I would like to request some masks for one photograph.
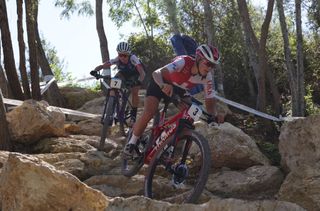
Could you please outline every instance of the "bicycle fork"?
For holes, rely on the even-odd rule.
[[[180,119],[179,121],[179,125],[175,133],[166,150],[169,154],[169,162],[166,166],[166,170],[173,175],[173,185],[177,188],[183,183],[185,179],[188,175],[188,168],[185,163],[186,163],[187,157],[189,153],[189,149],[191,148],[192,142],[189,140],[187,140],[183,148],[182,158],[181,159],[178,163],[174,165],[172,162],[173,159],[175,154],[177,142],[177,138],[179,134],[183,131],[184,128],[188,128],[192,129],[194,128],[193,126],[188,120],[184,119]]]

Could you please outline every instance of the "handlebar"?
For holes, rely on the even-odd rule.
[[[175,92],[182,93],[186,91],[178,86],[172,85],[176,91],[176,92],[174,91],[172,96],[170,97],[169,102],[165,102],[169,104],[171,102],[176,105],[180,104],[181,102],[189,106],[189,107],[194,103],[197,105],[201,106],[204,104],[192,96],[191,95],[187,95],[184,97],[182,97],[178,94]],[[203,109],[202,110],[203,117],[200,117],[200,119],[208,123],[216,122],[214,117]]]
[[[112,77],[110,75],[106,75],[106,76],[101,75],[99,71],[96,71],[92,70],[91,72],[90,70],[90,75],[94,76],[97,80],[101,79],[110,80]],[[137,81],[135,81],[130,79],[128,80],[122,80],[123,83],[125,87],[131,87],[135,85],[137,85]]]

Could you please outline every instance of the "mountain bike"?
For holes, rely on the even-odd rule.
[[[135,175],[144,164],[149,164],[146,173],[144,187],[144,194],[148,197],[176,203],[195,203],[201,194],[204,188],[208,178],[208,174],[211,164],[211,156],[208,142],[203,136],[195,131],[193,123],[200,118],[209,123],[210,114],[206,113],[202,108],[202,103],[191,97],[191,101],[175,96],[169,101],[166,101],[162,110],[155,116],[153,126],[150,130],[145,132],[138,142],[133,151],[133,156],[128,158],[123,155],[122,168],[122,174],[128,177]],[[186,106],[178,113],[170,118],[166,118],[169,102],[176,104],[182,103]],[[129,141],[131,134],[128,134]]]
[[[119,122],[120,127],[120,131],[123,135],[127,135],[128,131],[131,126],[129,123],[131,115],[130,112],[132,108],[132,104],[129,100],[130,93],[131,95],[130,88],[136,84],[136,82],[132,80],[122,80],[119,78],[101,75],[98,71],[94,76],[98,81],[100,78],[101,85],[103,90],[105,94],[105,102],[103,111],[101,119],[101,122],[103,125],[101,133],[101,137],[99,146],[98,150],[103,150],[106,139],[108,135],[108,131],[109,127],[113,125],[113,123],[118,124]],[[109,94],[114,91],[114,95]]]

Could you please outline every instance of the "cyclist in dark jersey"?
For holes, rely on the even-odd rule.
[[[108,68],[112,65],[116,65],[119,71],[117,72],[115,76],[123,80],[132,80],[137,81],[137,85],[131,88],[132,98],[131,123],[135,122],[137,114],[137,110],[139,103],[139,98],[138,93],[141,87],[142,82],[145,77],[145,72],[143,67],[138,57],[131,53],[131,49],[128,43],[124,42],[120,42],[117,47],[118,56],[115,58],[102,64],[97,66],[94,70],[89,73],[93,75],[98,71],[102,69]]]
[[[212,115],[212,120],[216,115],[215,100],[213,97],[214,94],[213,79],[211,71],[220,60],[220,56],[217,48],[205,44],[199,46],[197,49],[195,58],[188,56],[180,56],[174,59],[174,61],[161,68],[160,68],[152,73],[153,79],[150,83],[147,89],[144,111],[142,115],[134,125],[132,136],[124,149],[124,153],[126,156],[130,156],[135,145],[140,137],[143,133],[148,123],[153,117],[157,111],[160,100],[172,95],[173,91],[173,85],[177,86],[183,89],[187,92],[198,84],[203,84],[204,86],[206,108],[208,113]],[[222,116],[218,116],[218,122],[223,122]]]

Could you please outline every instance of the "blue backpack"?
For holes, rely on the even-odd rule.
[[[192,38],[190,36],[186,35],[174,34],[170,39],[172,45],[175,53],[178,56],[184,55],[188,55],[192,57],[195,57],[196,48],[198,47],[198,43]],[[202,84],[198,84],[200,85],[197,85],[189,91],[191,95],[197,94],[198,93],[204,90],[204,88]]]

